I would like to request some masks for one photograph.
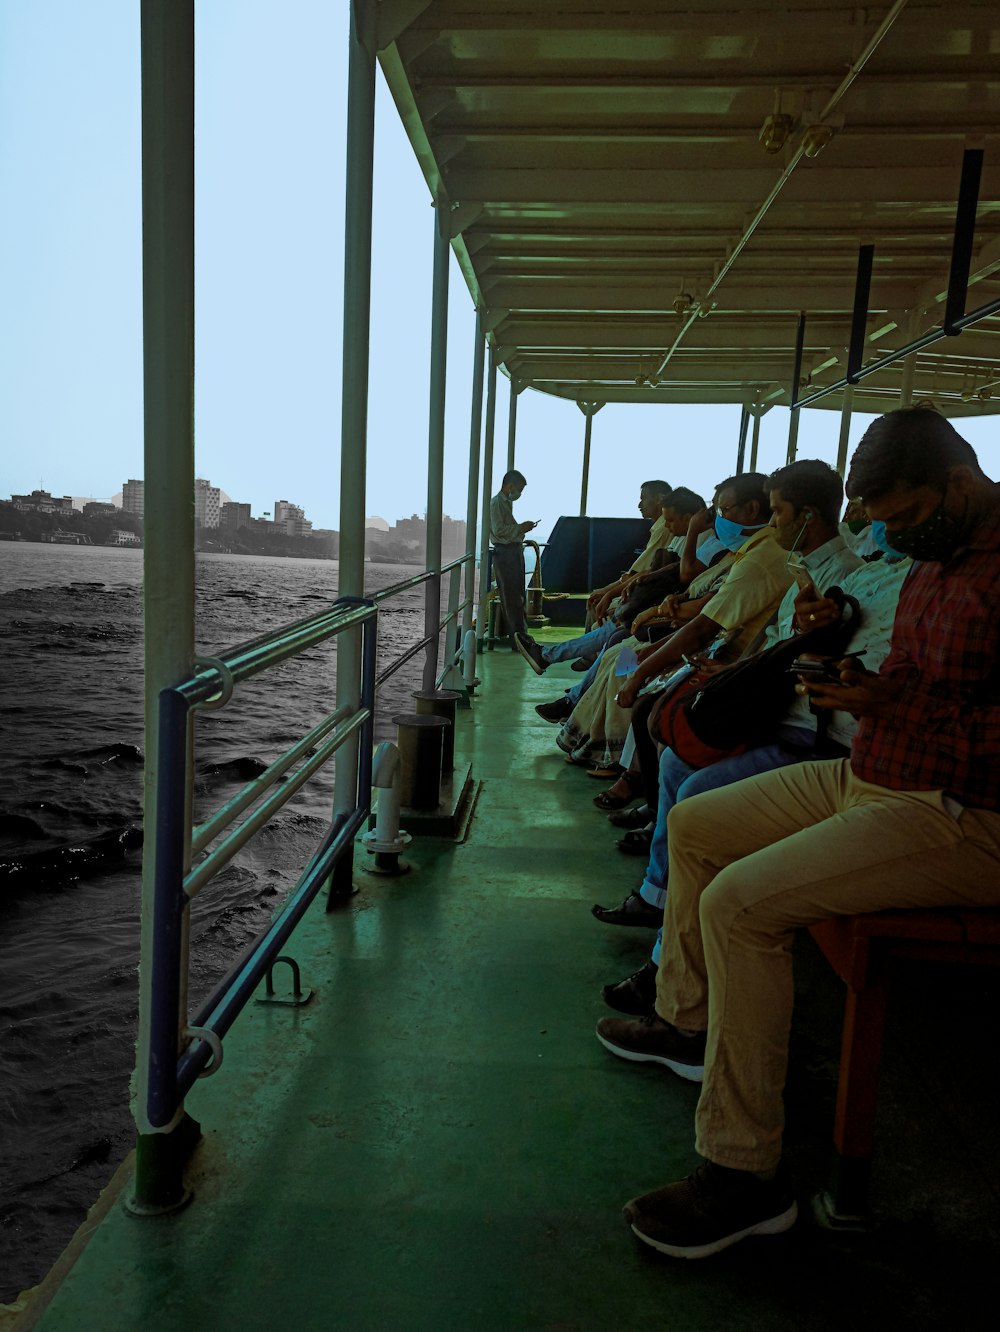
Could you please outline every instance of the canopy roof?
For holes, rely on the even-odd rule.
[[[891,352],[942,322],[964,149],[985,148],[967,310],[1000,297],[1000,7],[992,0],[918,1],[865,10],[821,1],[720,0],[384,0],[379,7],[379,61],[431,192],[449,213],[454,249],[503,366],[514,382],[583,402],[640,401],[789,404],[799,313],[806,313],[801,393],[845,375],[860,244],[875,244],[864,360]],[[1000,407],[1000,317],[990,317],[917,353],[914,399],[931,398],[951,416]],[[877,413],[896,405],[903,372],[899,362],[856,385],[854,408]],[[769,153],[759,140],[766,121],[781,146]],[[820,405],[840,406],[839,392]]]

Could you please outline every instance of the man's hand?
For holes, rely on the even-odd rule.
[[[661,617],[660,612],[658,607],[651,607],[639,613],[634,619],[632,623],[632,630],[634,634],[637,629]]]
[[[596,605],[593,609],[592,614],[597,625],[603,624],[607,617],[610,606],[614,598],[611,594],[605,594]]]
[[[681,613],[681,608],[687,599],[685,594],[681,593],[669,594],[660,604],[658,610],[660,615],[670,620],[677,619]]]
[[[693,514],[688,524],[688,535],[698,535],[714,527],[715,510],[711,506]]]
[[[706,680],[726,670],[730,667],[725,663],[719,662],[713,659],[699,655],[690,659],[695,668],[694,679],[698,681]]]
[[[855,658],[846,657],[833,663],[833,668],[839,672],[840,684],[834,682],[805,680],[796,687],[798,693],[806,695],[819,709],[843,709],[855,717],[888,717],[892,715],[898,698],[904,686],[903,675],[885,676],[862,669]]]
[[[538,521],[525,521],[518,525],[523,535],[532,530],[538,525]]]
[[[795,627],[800,633],[838,623],[841,618],[841,609],[837,603],[828,598],[818,595],[814,588],[800,590],[794,601],[795,613]]]
[[[644,681],[635,675],[631,675],[618,690],[615,701],[620,708],[627,709],[633,706]]]
[[[659,643],[649,643],[635,649],[637,660],[641,662],[648,659],[662,645]]]

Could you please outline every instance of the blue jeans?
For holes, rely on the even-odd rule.
[[[650,856],[640,894],[645,902],[662,910],[666,905],[669,850],[666,819],[674,804],[688,797],[730,785],[749,777],[803,761],[808,753],[796,753],[782,744],[775,743],[752,749],[741,755],[724,759],[701,769],[690,768],[667,747],[660,756],[659,801],[656,826],[650,849]],[[782,732],[786,740],[806,750],[812,743],[814,734],[803,728],[785,727]],[[661,937],[659,932],[652,953],[653,963],[659,964]]]
[[[608,646],[612,646],[626,637],[626,631],[616,626],[612,626],[612,632],[600,649],[599,653],[586,672],[581,675],[577,684],[564,691],[564,697],[570,701],[575,707],[586,692],[595,681],[604,652]],[[605,626],[601,626],[601,630],[592,632],[602,632]]]
[[[605,623],[578,637],[565,642],[547,645],[542,650],[543,659],[550,664],[574,660],[579,657],[596,658],[615,633],[619,631],[619,626],[612,620],[607,620]]]

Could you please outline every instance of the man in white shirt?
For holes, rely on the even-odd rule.
[[[525,588],[526,578],[523,547],[523,537],[537,525],[537,521],[516,522],[513,515],[513,502],[519,498],[528,482],[520,471],[512,470],[505,473],[500,490],[491,500],[490,511],[491,540],[493,547],[493,567],[507,631],[515,639],[520,634],[533,643],[527,632],[525,616]]]

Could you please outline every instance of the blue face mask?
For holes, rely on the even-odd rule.
[[[903,553],[897,550],[888,543],[886,536],[886,526],[884,522],[879,520],[873,520],[871,524],[871,536],[876,545],[887,556],[898,558],[904,558]]]
[[[714,521],[714,527],[717,538],[729,551],[737,551],[751,535],[765,525],[761,524],[747,528],[743,525],[727,519],[717,514]]]

